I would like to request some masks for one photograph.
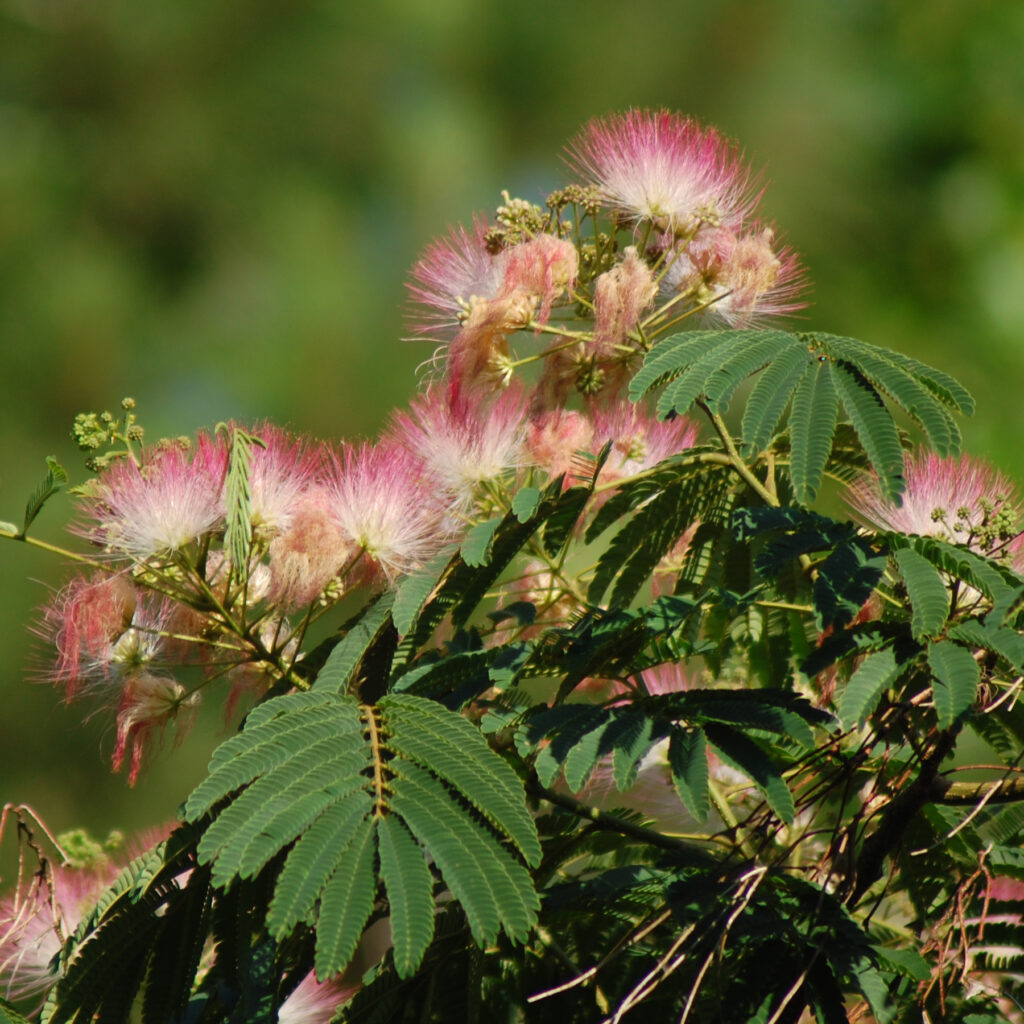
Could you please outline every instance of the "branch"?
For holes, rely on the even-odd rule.
[[[972,805],[983,799],[989,803],[1008,803],[1024,800],[1024,778],[1020,777],[986,782],[962,782],[952,783],[941,777],[935,780],[930,802],[944,805],[957,806]]]

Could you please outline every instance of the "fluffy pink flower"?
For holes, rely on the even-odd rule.
[[[319,982],[311,971],[299,984],[281,1006],[278,1012],[278,1024],[329,1024],[337,1008],[354,994],[358,986],[346,987],[335,981]]]
[[[520,296],[527,296],[531,304],[540,303],[537,321],[542,324],[547,321],[554,301],[575,284],[578,268],[578,254],[572,242],[547,234],[541,234],[503,252],[504,280],[500,298],[504,300],[513,300]]]
[[[394,416],[387,436],[419,457],[443,487],[461,502],[471,500],[475,489],[481,482],[497,478],[521,464],[525,433],[525,410],[521,393],[517,390],[502,391],[491,401],[484,401],[470,393],[445,394],[433,389],[412,402],[411,414],[399,413]]]
[[[552,479],[563,474],[569,475],[572,471],[574,458],[579,451],[591,451],[594,440],[594,425],[586,414],[573,410],[555,409],[538,414],[531,419],[527,439],[527,451],[531,462],[545,470]]]
[[[807,305],[798,299],[806,283],[801,279],[802,269],[794,251],[788,247],[775,248],[773,230],[759,228],[741,237],[723,228],[700,229],[692,240],[675,255],[665,275],[664,287],[670,294],[689,293],[697,304],[707,304],[707,314],[723,321],[731,327],[749,326],[762,322],[766,317],[789,314]]]
[[[666,111],[631,110],[625,114],[591,121],[568,146],[568,161],[573,169],[598,186],[605,201],[629,219],[646,219],[668,234],[690,234],[702,224],[723,224],[735,230],[755,205],[749,173],[735,146],[712,128],[703,128],[697,121]]]
[[[331,482],[333,514],[345,533],[390,579],[414,570],[446,546],[453,534],[450,497],[441,493],[422,460],[406,448],[391,440],[376,445],[346,446],[334,463],[334,478]]]
[[[304,607],[319,597],[327,585],[357,552],[356,546],[345,534],[335,515],[332,492],[324,488],[316,488],[306,493],[291,511],[288,524],[271,542],[269,547],[270,569],[269,600],[288,609]]]
[[[0,992],[6,999],[19,1000],[43,996],[59,978],[51,963],[64,941],[75,929],[113,879],[114,870],[88,870],[59,867],[52,871],[52,892],[44,879],[37,875],[32,878],[30,885],[0,901]]]
[[[651,304],[658,290],[651,268],[639,258],[636,248],[631,246],[626,249],[622,262],[598,277],[595,284],[594,303],[595,324],[594,345],[599,356],[608,357],[615,346],[623,342],[627,333],[636,326],[643,311]]]
[[[505,271],[503,261],[497,259],[487,250],[485,238],[488,228],[486,218],[476,217],[471,232],[460,226],[451,229],[447,237],[432,242],[414,266],[408,288],[413,301],[427,310],[425,323],[414,323],[411,328],[418,334],[445,334],[457,329],[469,316],[477,301],[494,298],[503,287]]]
[[[109,576],[97,574],[88,579],[79,577],[71,580],[58,592],[43,611],[43,619],[36,631],[41,637],[54,645],[57,653],[56,665],[45,674],[54,681],[65,685],[67,700],[73,698],[80,684],[109,675],[117,641],[129,627],[136,610],[137,600],[134,585],[122,575]]]
[[[684,416],[663,422],[650,415],[640,406],[627,401],[623,401],[594,412],[593,451],[599,451],[608,441],[613,444],[602,472],[602,480],[606,482],[633,475],[652,467],[664,459],[692,447],[697,441],[697,427]]]
[[[223,458],[208,446],[201,446],[193,459],[177,445],[149,452],[142,467],[129,460],[121,460],[104,471],[91,494],[82,501],[81,508],[86,521],[75,527],[78,533],[107,552],[139,561],[177,551],[220,526],[222,519],[220,496],[224,464]]]
[[[112,771],[119,772],[128,756],[129,766],[129,785],[135,785],[146,749],[171,720],[177,719],[179,741],[192,726],[199,701],[199,692],[190,693],[172,678],[141,670],[129,676],[123,686],[117,716],[117,738],[112,760]]]
[[[999,472],[984,462],[965,455],[958,457],[943,457],[922,450],[916,455],[904,454],[906,488],[900,505],[883,498],[877,477],[867,474],[846,488],[846,501],[863,523],[874,528],[935,537],[957,544],[964,544],[981,554],[993,556],[1008,554],[1016,567],[1024,569],[1024,539],[1019,532],[1022,506],[1020,497],[1012,483]]]

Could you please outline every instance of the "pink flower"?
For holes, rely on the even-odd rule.
[[[353,996],[360,986],[345,986],[336,980],[319,982],[311,971],[298,985],[280,1007],[278,1014],[278,1024],[329,1024],[337,1008]]]
[[[479,301],[493,298],[500,292],[504,282],[505,270],[503,261],[495,258],[487,249],[485,238],[488,228],[486,217],[476,217],[471,234],[462,225],[451,229],[447,237],[431,243],[414,266],[408,289],[414,302],[427,308],[427,323],[411,325],[416,334],[447,334],[461,326]]]
[[[387,436],[422,459],[430,473],[436,477],[441,486],[460,502],[470,501],[479,483],[497,478],[521,465],[525,433],[525,412],[522,394],[517,390],[502,391],[490,402],[471,394],[446,394],[433,390],[413,401],[411,414],[399,413],[394,416]]]
[[[866,474],[847,488],[845,499],[860,520],[871,527],[905,533],[937,537],[952,543],[965,545],[980,554],[995,557],[1006,554],[1017,568],[1024,568],[1024,540],[1020,533],[1021,499],[1012,483],[999,472],[984,462],[965,455],[958,457],[943,457],[922,450],[916,455],[904,454],[906,488],[900,505],[883,498],[877,477]]]
[[[97,479],[95,489],[81,503],[87,521],[76,528],[83,537],[110,553],[142,561],[152,557],[169,555],[219,527],[222,521],[220,496],[224,466],[224,457],[209,446],[201,446],[193,460],[177,445],[151,451],[142,467],[126,459],[112,465]]]
[[[143,754],[154,738],[173,718],[178,720],[178,739],[180,740],[193,724],[199,701],[199,692],[190,693],[172,678],[144,671],[131,674],[125,681],[117,714],[117,738],[112,760],[112,771],[119,772],[128,755],[129,765],[129,784],[134,786],[141,768]]]
[[[531,307],[539,301],[540,308],[536,318],[542,324],[547,322],[554,301],[575,284],[578,268],[578,254],[572,242],[545,233],[502,252],[505,278],[499,299],[519,305],[517,297],[526,297]]]
[[[329,583],[357,552],[356,546],[345,534],[335,514],[333,493],[326,488],[317,488],[306,493],[291,511],[288,524],[269,544],[270,582],[267,596],[270,601],[290,610],[306,606],[318,598]]]
[[[679,250],[665,274],[664,285],[669,294],[688,293],[696,303],[707,306],[707,314],[722,320],[731,327],[751,326],[761,322],[767,317],[791,313],[806,306],[798,298],[806,283],[801,279],[802,269],[794,252],[788,246],[777,250],[773,247],[774,233],[770,228],[758,229],[741,237],[723,228],[702,228],[690,242]]]
[[[574,459],[579,451],[591,451],[594,440],[594,425],[585,413],[573,410],[553,409],[535,416],[531,419],[527,439],[527,450],[532,463],[544,469],[552,479],[563,474],[571,475]]]
[[[593,449],[596,453],[609,441],[612,447],[600,478],[606,482],[633,475],[653,467],[658,463],[693,446],[697,439],[697,426],[685,417],[662,421],[650,415],[640,406],[624,400],[608,408],[595,411],[593,415],[594,426]]]
[[[40,636],[55,646],[57,653],[56,665],[47,675],[52,681],[65,684],[67,700],[72,700],[80,683],[103,678],[109,675],[117,641],[130,626],[137,606],[137,598],[133,584],[123,576],[96,574],[89,579],[79,577],[71,580],[58,592],[43,612],[43,620],[37,630]]]
[[[30,885],[0,901],[0,991],[6,999],[19,1000],[42,996],[55,984],[59,976],[52,962],[65,940],[77,927],[113,879],[114,870],[78,869],[59,867],[51,871],[52,892],[45,879],[37,875],[32,878]]]
[[[648,220],[668,235],[693,233],[701,224],[722,224],[735,230],[755,205],[748,172],[735,145],[710,128],[702,128],[697,121],[666,111],[630,110],[626,114],[591,121],[569,145],[568,160],[573,169],[598,186],[605,201],[628,219]]]
[[[394,441],[385,441],[377,445],[346,446],[334,463],[334,478],[330,483],[333,514],[345,533],[389,579],[413,571],[446,546],[453,536],[450,496],[441,493],[422,459]]]
[[[599,356],[609,357],[614,347],[624,341],[627,333],[635,328],[643,311],[651,304],[658,290],[651,268],[639,258],[636,248],[631,246],[626,249],[622,262],[598,277],[595,284],[594,305],[595,322],[594,345]]]

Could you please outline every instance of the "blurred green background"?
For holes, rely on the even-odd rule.
[[[1024,473],[1024,69],[1024,5],[1019,0],[902,2],[583,0],[384,0],[380,3],[237,0],[0,0],[0,519],[16,520],[50,453],[83,476],[68,430],[77,411],[112,409],[130,393],[151,439],[227,419],[271,417],[324,437],[373,433],[414,387],[413,371],[431,347],[401,341],[405,273],[429,238],[495,203],[502,188],[534,200],[565,181],[560,148],[587,118],[632,106],[666,106],[699,116],[740,141],[769,184],[763,209],[804,257],[813,283],[808,323],[917,355],[960,377],[980,398],[981,412],[965,426],[968,445],[1020,479]],[[200,774],[220,729],[214,713],[176,756],[157,760],[131,794],[123,778],[108,775],[113,715],[61,704],[55,692],[26,680],[32,650],[26,624],[64,570],[58,559],[9,543],[0,546],[0,800],[30,801],[56,830],[85,823],[96,832],[166,820]],[[61,498],[43,512],[35,533],[58,540],[69,505]]]

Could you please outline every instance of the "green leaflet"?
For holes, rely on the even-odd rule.
[[[18,536],[24,537],[32,523],[38,515],[46,502],[55,494],[67,485],[69,478],[66,471],[54,456],[46,456],[47,472],[45,477],[28,498],[21,530],[16,532]]]
[[[881,693],[895,681],[903,666],[897,663],[894,649],[890,646],[868,655],[850,678],[839,700],[838,711],[845,728],[851,728],[867,717],[873,711]]]
[[[980,679],[980,668],[969,650],[949,641],[939,641],[928,645],[928,661],[933,675],[933,695],[939,727],[943,729],[950,727],[959,716],[970,707],[975,698]]]
[[[636,401],[654,387],[678,377],[697,359],[716,350],[730,341],[733,332],[725,330],[687,332],[671,336],[658,342],[645,358],[644,363],[630,382],[629,393],[631,400]]]
[[[790,416],[790,473],[797,502],[808,505],[814,500],[821,485],[824,471],[830,453],[838,415],[838,397],[829,365],[823,361],[814,361],[807,366],[795,389]]]
[[[749,737],[730,728],[716,723],[710,723],[703,727],[707,740],[724,761],[751,779],[762,793],[773,812],[785,823],[791,824],[796,813],[793,798],[779,770],[767,753]]]
[[[420,847],[403,824],[393,814],[378,819],[377,828],[382,879],[388,894],[391,935],[394,946],[394,963],[400,977],[410,977],[418,967],[433,935],[434,919],[433,879]]]
[[[797,383],[803,376],[813,358],[804,345],[794,345],[781,352],[771,364],[759,376],[748,396],[742,419],[741,434],[750,454],[755,454],[766,447],[774,434]]]
[[[333,648],[319,672],[313,685],[312,690],[341,694],[346,693],[355,680],[359,669],[368,650],[388,628],[394,599],[393,594],[385,594],[369,604],[360,618],[350,625],[347,633]]]
[[[345,850],[345,855],[323,890],[317,925],[315,964],[317,976],[322,979],[338,974],[350,961],[373,907],[376,886],[375,853],[375,821],[367,817],[357,829]]]
[[[896,562],[906,587],[912,610],[911,630],[915,640],[935,636],[944,626],[950,610],[949,592],[945,583],[933,565],[909,546],[896,552]]]
[[[412,763],[401,761],[396,768],[398,780],[391,806],[431,855],[453,893],[465,910],[474,938],[481,944],[494,941],[502,925],[513,940],[525,940],[536,919],[539,902],[528,872],[495,841],[489,831],[463,812],[442,783]]]
[[[225,434],[228,438],[228,467],[225,483],[226,522],[224,544],[230,558],[232,576],[237,579],[243,579],[247,572],[249,556],[252,542],[252,517],[250,476],[251,468],[251,455],[253,446],[265,447],[262,441],[233,424],[219,423],[216,429],[217,434]]]
[[[699,823],[707,819],[710,807],[708,782],[709,778],[705,736],[700,729],[685,730],[673,729],[669,746],[669,763],[675,788],[682,802]]]
[[[476,568],[487,564],[490,559],[492,542],[495,534],[502,521],[499,517],[478,524],[471,528],[462,543],[460,550],[460,555],[467,566]]]
[[[827,363],[837,392],[878,476],[882,492],[888,500],[898,501],[905,488],[903,451],[895,424],[881,397],[867,378],[850,362],[844,360]]]
[[[30,1024],[27,1019],[16,1012],[11,1005],[4,1000],[0,998],[0,1024]]]
[[[276,877],[266,925],[278,940],[284,940],[298,924],[312,924],[316,932],[316,969],[321,976],[340,972],[351,957],[377,897],[378,874],[402,929],[400,970],[414,973],[433,935],[433,879],[425,858],[437,866],[447,887],[460,899],[479,941],[492,941],[503,928],[512,938],[524,939],[536,921],[537,901],[530,875],[511,849],[537,864],[541,853],[535,825],[526,808],[522,786],[512,769],[491,750],[475,726],[435,702],[405,694],[387,695],[376,707],[363,707],[351,696],[326,692],[288,695],[261,706],[240,734],[223,744],[212,760],[211,773],[186,803],[186,814],[195,822],[216,810],[197,849],[199,862],[212,868],[213,883],[224,889],[262,871],[277,855],[288,852]],[[481,872],[488,886],[478,888]],[[214,807],[227,796],[227,806]]]

